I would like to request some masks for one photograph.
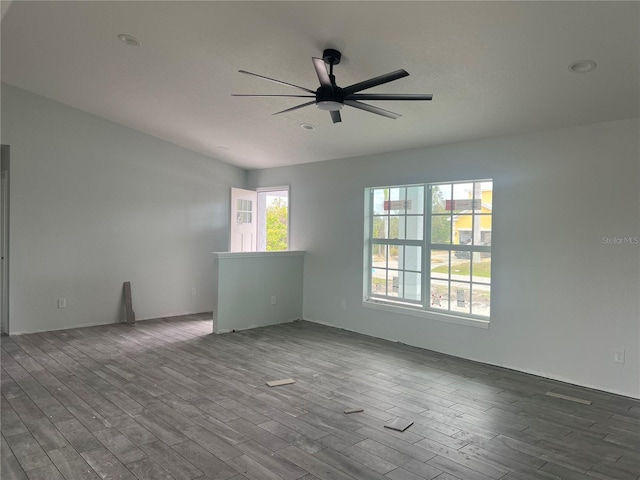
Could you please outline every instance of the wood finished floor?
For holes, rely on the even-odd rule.
[[[595,479],[636,480],[640,478],[640,401],[476,363],[307,322],[294,323],[217,336],[210,334],[212,322],[199,315],[140,322],[134,327],[121,324],[2,338],[1,480],[113,479],[290,480],[384,480]],[[397,417],[413,420],[415,424],[402,433],[383,428],[384,422]],[[548,390],[594,402],[586,405],[544,395]],[[269,389],[264,381],[292,377],[298,383]],[[364,413],[342,414],[348,407],[364,407]]]

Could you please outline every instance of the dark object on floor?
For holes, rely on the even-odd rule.
[[[135,313],[132,307],[132,302],[131,283],[127,281],[128,282],[124,282],[123,286],[125,301],[125,320],[127,324],[135,324],[136,320],[135,319]]]
[[[403,432],[415,422],[401,418],[397,418],[384,425],[384,427],[398,431]]]

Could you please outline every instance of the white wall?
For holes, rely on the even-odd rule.
[[[122,319],[122,282],[132,281],[133,305],[138,319],[143,319],[213,310],[212,251],[227,250],[229,221],[229,187],[243,187],[247,178],[244,171],[133,130],[11,86],[2,85],[2,142],[11,146],[10,307],[10,333],[32,332],[116,322]],[[59,297],[67,299],[67,309],[56,308]],[[191,296],[191,288],[196,287],[197,296]]]
[[[249,182],[253,187],[291,184],[291,249],[306,250],[303,317],[359,332],[640,398],[640,245],[602,243],[603,238],[640,236],[640,178],[639,123],[637,119],[523,135],[511,136],[403,152],[250,172]],[[30,332],[120,321],[122,313],[122,281],[132,281],[135,311],[139,319],[213,310],[213,251],[228,250],[229,186],[245,187],[244,171],[127,128],[4,84],[2,88],[2,143],[11,145],[11,229],[10,316],[12,333]],[[486,330],[362,308],[363,189],[367,186],[466,179],[494,177],[493,296],[491,327]],[[615,349],[626,350],[626,364],[613,363]],[[67,309],[57,309],[57,298],[67,298]],[[340,309],[344,298],[348,309]]]
[[[249,186],[291,185],[291,248],[306,251],[305,264],[303,318],[446,353],[626,395],[640,398],[640,245],[603,243],[603,237],[640,236],[640,178],[639,121],[635,119],[559,130],[490,139],[394,153],[249,172]],[[494,178],[492,319],[488,330],[362,308],[363,234],[364,188],[370,186],[469,179]],[[613,360],[616,348],[626,350],[626,364],[616,364]],[[342,298],[347,301],[347,310],[340,309]]]
[[[214,253],[215,261],[213,328],[214,333],[223,333],[283,323],[300,319],[302,315],[303,293],[303,276],[304,252],[281,252]],[[271,302],[275,296],[275,305]]]

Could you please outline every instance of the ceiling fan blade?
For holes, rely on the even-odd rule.
[[[331,117],[334,124],[337,123],[341,122],[341,115],[339,111],[330,111]]]
[[[320,58],[315,57],[311,57],[319,80],[321,85],[333,89],[333,86],[326,68],[325,60]]]
[[[313,101],[307,102],[300,105],[296,106],[277,112],[271,115],[276,115],[287,112],[299,109],[316,103],[315,100]]]
[[[347,87],[343,88],[343,92],[345,96],[370,88],[386,83],[405,77],[409,75],[409,73],[402,69],[396,71],[360,82]]]
[[[241,97],[284,97],[305,98],[315,98],[315,95],[290,95],[270,94],[231,94],[232,96]]]
[[[353,100],[344,100],[344,104],[346,105],[373,113],[390,118],[395,119],[401,116],[401,115],[387,110],[357,101]]]
[[[299,89],[315,95],[315,91],[296,85],[278,80],[246,71],[242,70],[239,70],[239,73],[250,75],[270,81],[276,83],[297,88]]]
[[[432,100],[433,95],[429,94],[351,94],[344,97],[345,99],[352,100]]]

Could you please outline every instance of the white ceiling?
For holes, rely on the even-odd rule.
[[[401,2],[60,2],[12,2],[2,20],[2,77],[3,81],[243,168],[265,168],[455,142],[469,139],[637,117],[640,109],[640,2]],[[270,115],[308,99],[231,97],[231,93],[301,93],[297,90],[238,73],[240,68],[315,90],[319,84],[310,59],[329,47],[341,50],[344,58],[334,72],[341,87],[404,67],[411,76],[367,91],[373,93],[433,93],[433,102],[369,102],[403,115],[396,121],[345,106],[340,124],[332,124],[328,113],[313,106],[276,116]],[[597,63],[596,70],[584,75],[567,70],[570,63],[589,58]],[[143,43],[138,47],[128,47],[115,38],[121,33],[131,34]],[[317,125],[312,132],[299,127],[303,122]]]

